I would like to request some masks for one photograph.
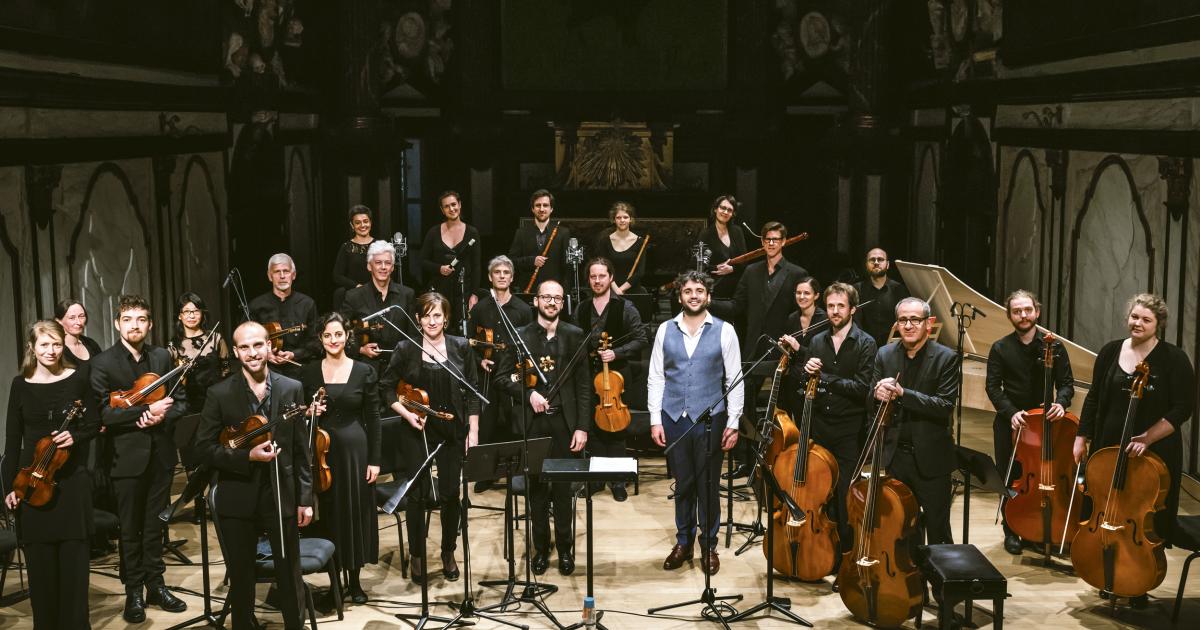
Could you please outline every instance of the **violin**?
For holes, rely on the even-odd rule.
[[[429,406],[430,400],[427,392],[411,385],[402,379],[397,382],[395,392],[399,403],[422,418],[430,416],[443,420],[450,421],[454,419],[453,414],[436,410]]]
[[[221,446],[233,449],[250,449],[272,439],[271,434],[272,429],[277,425],[284,422],[288,422],[307,411],[307,407],[303,405],[292,404],[276,418],[272,420],[262,415],[251,415],[239,424],[226,426],[220,431],[219,442]]]
[[[163,400],[167,395],[166,382],[191,366],[192,360],[185,360],[164,375],[160,376],[152,372],[148,372],[136,378],[130,389],[111,392],[109,396],[109,406],[114,409],[131,408],[138,405],[148,405]]]
[[[1073,501],[1075,485],[1075,464],[1072,450],[1080,419],[1070,412],[1053,421],[1048,419],[1050,408],[1056,396],[1053,377],[1055,337],[1049,333],[1044,336],[1043,360],[1044,374],[1042,408],[1026,411],[1026,425],[1014,431],[1012,459],[1009,464],[1010,475],[1015,460],[1021,463],[1022,476],[1012,482],[1013,495],[1004,505],[1005,520],[1010,528],[1025,540],[1042,543],[1045,557],[1049,558],[1052,544],[1061,544],[1070,539],[1078,528],[1079,505]]]
[[[274,352],[280,352],[283,348],[283,337],[287,335],[299,333],[306,330],[307,325],[303,323],[284,328],[279,322],[268,322],[263,324],[268,334],[268,339]]]
[[[1071,558],[1076,574],[1090,585],[1113,596],[1136,597],[1144,595],[1162,583],[1166,572],[1166,558],[1162,539],[1154,532],[1154,513],[1164,508],[1170,481],[1168,469],[1162,459],[1150,450],[1137,457],[1130,457],[1127,448],[1132,437],[1132,424],[1149,376],[1150,366],[1144,361],[1136,366],[1121,440],[1118,446],[1102,448],[1090,455],[1086,465],[1085,494],[1092,497],[1093,510],[1089,519],[1081,524],[1071,543]]]
[[[594,419],[598,428],[608,432],[619,432],[628,427],[631,421],[631,414],[628,408],[621,398],[624,388],[624,378],[620,373],[610,369],[608,362],[602,362],[602,371],[594,377],[594,387],[599,399],[594,411]],[[607,332],[602,332],[598,351],[605,351],[611,348],[611,340]]]
[[[20,469],[14,481],[12,490],[17,498],[34,507],[45,506],[53,497],[57,483],[54,478],[58,470],[68,461],[70,452],[69,447],[59,447],[51,434],[40,438],[36,444],[34,454],[30,465]],[[64,431],[78,418],[84,413],[85,409],[80,401],[76,400],[64,411],[64,419],[56,432]]]
[[[312,445],[310,454],[312,468],[313,490],[318,493],[326,492],[332,485],[332,474],[328,462],[328,453],[330,445],[330,437],[327,431],[317,426],[316,410],[319,405],[325,402],[326,392],[324,387],[320,387],[314,394],[309,406],[310,414],[310,441]]]
[[[844,554],[839,570],[838,579],[840,597],[853,616],[873,626],[889,628],[898,627],[920,611],[923,593],[923,579],[909,554],[909,542],[917,534],[918,504],[911,490],[902,482],[885,474],[882,468],[884,437],[894,409],[893,401],[884,401],[878,408],[872,431],[863,454],[872,453],[869,475],[864,478],[860,475],[850,486],[847,497],[848,521],[855,534],[853,548]]]
[[[371,342],[371,336],[373,332],[380,331],[385,327],[383,321],[370,322],[366,322],[359,320],[351,320],[350,325],[350,329],[355,336],[360,346],[365,345]]]
[[[819,580],[833,571],[839,548],[839,539],[836,524],[827,517],[824,507],[833,498],[839,472],[837,461],[830,452],[810,439],[814,401],[820,377],[819,373],[810,375],[806,385],[798,439],[777,457],[771,470],[780,488],[787,492],[799,508],[803,517],[797,521],[789,510],[779,501],[772,517],[784,536],[775,536],[771,550],[764,544],[764,553],[772,554],[772,565],[784,575],[808,581]]]
[[[506,343],[495,340],[494,330],[492,329],[476,325],[476,337],[469,338],[468,342],[471,347],[482,348],[482,358],[490,361],[495,351],[505,351],[507,347]]]

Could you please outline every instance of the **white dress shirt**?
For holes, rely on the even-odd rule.
[[[677,326],[682,334],[685,351],[690,358],[698,345],[706,326],[714,323],[711,313],[706,313],[704,321],[693,336],[683,323],[684,314],[680,312],[677,316],[660,324],[655,336],[651,355],[648,378],[648,408],[651,426],[660,426],[662,422],[662,403],[665,384],[663,352],[667,326]],[[721,386],[723,391],[741,375],[741,355],[736,332],[730,322],[725,322],[721,329],[720,345],[724,364],[724,382]],[[736,429],[744,406],[744,397],[743,388],[739,386],[729,393],[726,399],[727,422],[726,428]]]

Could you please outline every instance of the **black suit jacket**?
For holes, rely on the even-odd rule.
[[[753,360],[764,351],[770,342],[758,339],[763,333],[777,339],[780,335],[795,331],[787,330],[788,316],[797,309],[794,297],[795,285],[809,274],[805,269],[783,258],[776,273],[784,275],[772,288],[768,286],[767,266],[766,261],[755,262],[748,266],[739,282],[732,302],[733,314],[740,315],[745,324],[745,334],[742,338],[742,354],[744,360]]]
[[[249,448],[228,448],[219,443],[221,429],[242,423],[251,415],[251,395],[242,370],[238,371],[209,389],[199,428],[194,439],[193,448],[201,462],[215,472],[212,494],[214,511],[219,515],[248,518],[269,507],[258,505],[264,485],[273,496],[274,487],[273,476],[274,464],[249,461]],[[297,506],[313,506],[312,473],[309,461],[305,416],[301,415],[292,420],[281,422],[272,429],[272,437],[281,449],[279,456],[281,506],[283,518],[295,518]],[[303,405],[307,402],[300,382],[272,371],[269,376],[271,391],[270,418],[275,419],[292,404]]]
[[[518,329],[518,333],[527,345],[536,360],[551,354],[555,364],[554,369],[545,373],[552,383],[548,385],[540,380],[534,389],[545,395],[554,382],[561,378],[570,359],[583,342],[584,333],[580,328],[562,320],[558,322],[556,331],[558,353],[552,354],[547,351],[546,332],[536,320]],[[571,379],[559,389],[556,397],[550,400],[551,406],[559,407],[566,422],[568,431],[588,431],[591,427],[591,378],[587,357],[578,358],[574,371],[566,377]],[[501,388],[522,404],[528,405],[528,398],[524,396],[521,384],[513,380],[515,372],[515,351],[510,347],[497,362],[494,386]],[[542,415],[533,415],[529,426],[531,438],[549,435],[548,427],[539,426]],[[514,423],[520,420],[520,413],[514,413]]]
[[[397,400],[395,389],[398,382],[401,378],[410,384],[415,382],[421,368],[421,363],[424,359],[420,348],[407,340],[402,340],[392,355],[387,368],[380,382],[380,400],[389,406]],[[466,339],[459,336],[445,334],[447,357],[458,373],[464,376],[470,384],[478,389],[479,384],[477,363]],[[455,434],[460,437],[464,437],[469,427],[468,419],[470,415],[480,415],[481,405],[477,396],[454,380],[454,389],[457,394],[449,403],[456,418]]]
[[[96,392],[100,406],[101,422],[113,443],[110,475],[114,478],[126,478],[139,476],[147,470],[153,452],[153,464],[164,470],[171,470],[179,459],[173,440],[175,421],[187,413],[187,402],[183,386],[177,388],[171,397],[175,400],[163,423],[141,430],[136,424],[149,405],[136,405],[130,408],[114,409],[109,404],[110,392],[130,389],[139,375],[135,372],[131,354],[121,341],[95,356],[90,360],[92,389]],[[144,344],[141,354],[148,371],[162,376],[174,368],[174,360],[165,348]],[[165,384],[168,393],[176,382],[173,378]]]
[[[899,376],[905,394],[896,400],[892,424],[886,435],[883,465],[891,465],[901,435],[910,430],[919,473],[926,478],[949,474],[956,466],[955,446],[950,432],[955,400],[958,394],[957,358],[953,350],[929,339],[919,352],[919,366],[914,366],[906,360],[906,349],[902,342],[892,343],[879,349],[876,355],[870,392],[872,397],[876,383],[883,378]]]
[[[533,272],[535,258],[541,254],[544,248],[536,246],[538,233],[536,226],[531,223],[517,228],[512,241],[508,255],[516,267],[512,287],[514,292],[523,292]],[[566,247],[571,236],[570,229],[556,220],[551,220],[546,229],[545,234],[547,240],[557,224],[558,229],[547,253],[547,260],[538,274],[537,283],[547,280],[556,280],[566,288],[567,283],[566,270]],[[536,292],[536,284],[530,291]]]

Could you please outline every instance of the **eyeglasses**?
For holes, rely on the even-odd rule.
[[[184,309],[180,311],[180,314],[185,315],[196,315],[201,314],[201,311],[197,309]]]
[[[784,238],[780,237],[763,237],[762,240],[765,243],[777,242],[781,242],[785,240]]]
[[[561,304],[564,300],[564,296],[550,295],[538,295],[537,297],[541,300],[548,302],[552,304]]]
[[[929,318],[925,317],[912,317],[910,318],[901,318],[897,320],[897,325],[905,328],[918,326],[923,323]]]
[[[881,257],[872,257],[867,259],[869,263],[870,262],[872,263],[883,262],[887,262],[887,258]]]

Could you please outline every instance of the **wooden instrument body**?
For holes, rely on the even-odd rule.
[[[594,377],[594,388],[598,397],[598,401],[594,411],[594,419],[597,427],[606,432],[619,432],[628,427],[631,421],[631,413],[621,397],[624,390],[624,378],[620,373],[610,369],[608,363],[603,363],[602,371]],[[601,336],[599,351],[609,350],[610,341],[608,333],[604,332]]]
[[[876,526],[865,523],[865,510],[868,500],[869,479],[863,478],[851,484],[847,496],[848,519],[853,528],[856,542],[855,547],[844,554],[839,571],[839,593],[843,602],[855,617],[876,627],[893,628],[916,616],[922,606],[923,580],[909,553],[909,542],[917,533],[918,504],[910,489],[900,481],[892,478],[880,479],[875,505]]]
[[[135,379],[131,387],[127,390],[110,392],[109,401],[110,408],[118,409],[123,408],[130,408],[137,405],[148,405],[162,400],[166,395],[166,384],[164,383],[153,389],[143,394],[138,394],[161,377],[153,372],[148,372]]]
[[[451,413],[434,410],[430,405],[430,400],[427,392],[408,383],[402,379],[397,382],[395,392],[399,402],[405,407],[423,419],[429,416],[448,421],[455,417]]]
[[[283,337],[286,335],[302,332],[307,328],[307,324],[299,324],[285,328],[278,322],[268,322],[263,325],[268,334],[268,339],[271,345],[273,352],[280,352],[283,348]]]
[[[481,358],[487,360],[491,360],[495,351],[503,351],[507,348],[505,343],[495,341],[495,334],[493,329],[477,325],[475,338],[470,340],[472,346],[482,347]]]
[[[265,416],[255,414],[250,416],[239,424],[226,426],[220,432],[219,439],[222,446],[235,449],[244,448],[252,448],[270,440],[272,436],[267,428],[269,421]]]
[[[1079,424],[1078,416],[1069,412],[1059,419],[1046,423],[1043,408],[1026,411],[1026,427],[1018,433],[1014,431],[1015,460],[1021,463],[1022,474],[1011,486],[1017,493],[1005,502],[1005,523],[1025,541],[1041,543],[1062,544],[1064,528],[1069,542],[1079,527],[1079,513],[1082,501],[1070,501],[1075,485],[1075,464],[1072,450]],[[1049,518],[1049,541],[1044,533],[1047,514]],[[1049,443],[1044,439],[1049,424]]]
[[[384,330],[384,324],[382,321],[372,322],[364,322],[360,320],[351,320],[351,326],[352,332],[355,336],[357,341],[360,346],[364,346],[371,343],[372,333]]]
[[[771,553],[774,569],[782,574],[805,581],[820,580],[832,572],[840,549],[836,524],[826,516],[824,506],[832,499],[837,482],[839,471],[837,461],[827,449],[809,439],[807,458],[799,457],[799,443],[794,443],[784,450],[775,461],[772,472],[779,486],[786,491],[799,507],[805,519],[800,523],[791,523],[791,513],[782,502],[776,501],[773,516],[777,528]],[[801,475],[798,467],[802,465],[806,468]]]
[[[558,232],[560,223],[556,223],[549,235],[540,256],[544,257],[548,256],[550,250]],[[535,288],[537,278],[540,272],[541,267],[535,267],[525,288],[524,293],[531,293]]]
[[[328,464],[328,454],[330,446],[330,436],[327,431],[318,427],[314,433],[313,462],[313,488],[316,493],[323,493],[330,489],[332,482],[332,471]]]
[[[769,428],[770,440],[764,457],[764,461],[773,465],[780,454],[799,441],[800,432],[794,421],[786,411],[778,407],[779,392],[787,372],[791,355],[785,350],[779,361],[774,373],[767,409],[772,422]]]
[[[1115,446],[1099,449],[1088,459],[1085,475],[1085,494],[1092,499],[1093,511],[1088,521],[1080,524],[1071,544],[1071,558],[1076,574],[1091,586],[1121,597],[1138,597],[1161,585],[1165,577],[1166,560],[1163,542],[1154,530],[1154,513],[1164,508],[1171,477],[1167,467],[1157,454],[1147,451],[1137,458],[1124,455],[1126,469],[1123,489],[1113,485],[1114,473],[1122,456],[1122,448]]]
[[[538,382],[538,375],[533,363],[532,358],[527,358],[516,364],[516,370],[512,376],[514,382],[519,382],[519,378],[524,378],[525,387],[531,389],[535,388]]]
[[[55,474],[68,461],[70,453],[69,448],[56,447],[52,436],[48,435],[40,438],[36,444],[32,464],[19,470],[13,483],[13,491],[19,499],[35,507],[41,507],[48,503],[53,497],[56,486]]]

